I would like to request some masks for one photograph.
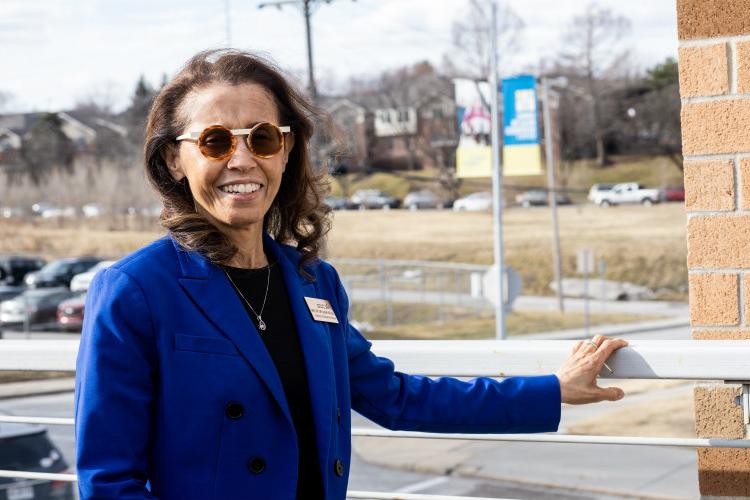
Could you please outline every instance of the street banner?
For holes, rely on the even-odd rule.
[[[540,145],[537,107],[536,80],[533,75],[523,75],[502,80],[503,118],[503,176],[526,176],[542,174],[541,150]]]
[[[456,155],[456,177],[461,178],[492,177],[491,125],[490,104],[490,88],[489,83],[467,79],[454,79],[454,85],[457,110],[457,119],[459,127],[459,140]]]

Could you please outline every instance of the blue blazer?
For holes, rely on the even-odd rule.
[[[81,499],[134,499],[157,498],[173,500],[295,499],[297,473],[297,439],[279,376],[264,344],[223,272],[199,253],[184,251],[167,235],[97,274],[88,292],[85,319],[78,358],[75,401],[77,464]],[[500,382],[483,377],[467,382],[449,378],[433,379],[396,372],[392,362],[370,352],[371,344],[347,322],[348,299],[334,267],[320,260],[306,268],[315,281],[308,281],[298,270],[300,255],[295,248],[277,243],[265,234],[265,243],[282,270],[305,358],[320,467],[326,499],[345,499],[349,469],[351,444],[351,408],[388,429],[473,433],[556,431],[560,416],[560,388],[556,376],[510,378]],[[303,297],[314,297],[329,300],[340,323],[336,324],[314,321]]]

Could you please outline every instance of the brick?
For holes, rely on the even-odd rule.
[[[750,331],[732,330],[694,330],[692,332],[692,340],[750,340]]]
[[[697,103],[688,103],[683,105],[681,115],[683,147],[683,154],[688,155],[733,153],[750,151],[750,136],[747,132],[750,128],[750,99],[731,99]]]
[[[689,290],[691,325],[718,325],[735,326],[739,324],[738,280],[736,275],[732,274],[704,273],[706,274],[689,274]]]
[[[742,93],[750,93],[750,41],[736,42],[736,57],[737,65],[736,69],[737,87],[737,92]]]
[[[750,209],[750,159],[741,159],[739,167],[740,190],[741,194],[741,201],[740,205],[742,209]]]
[[[750,32],[750,0],[677,0],[677,14],[678,36],[679,40],[695,39],[746,34]]]
[[[735,191],[734,170],[733,161],[684,161],[685,198],[686,210],[691,211],[707,210],[716,211],[729,211],[735,209]]]
[[[698,448],[699,487],[702,495],[731,496],[750,496],[750,449],[704,448]]]
[[[717,438],[740,439],[745,437],[745,428],[742,407],[734,401],[742,394],[742,386],[737,384],[723,384],[719,385],[695,386],[694,391],[695,425],[697,436],[703,438]]]
[[[750,318],[746,317],[750,314],[750,275],[742,275],[744,292],[743,303],[744,307],[745,317],[744,321],[746,325],[750,324]]]
[[[697,215],[690,218],[687,225],[687,264],[689,269],[702,268],[712,269],[721,268],[733,268],[750,269],[750,251],[748,251],[748,242],[750,242],[750,216],[735,216],[731,215],[701,216]]]
[[[730,89],[728,55],[728,47],[726,43],[692,47],[683,47],[679,49],[679,81],[680,93],[682,97],[711,96],[727,94]]]

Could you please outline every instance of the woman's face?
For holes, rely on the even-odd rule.
[[[238,136],[236,151],[227,160],[212,160],[203,156],[195,142],[181,141],[175,152],[164,154],[173,177],[177,180],[187,177],[190,188],[199,210],[220,226],[224,225],[232,229],[243,229],[262,222],[279,189],[290,151],[293,145],[293,135],[285,134],[286,146],[279,153],[269,158],[260,158],[252,154],[248,148],[243,136]],[[199,132],[211,125],[222,125],[230,129],[248,128],[259,122],[269,122],[283,127],[290,124],[279,123],[278,111],[271,93],[260,85],[249,83],[234,85],[218,83],[190,92],[185,98],[180,109],[181,116],[186,119],[187,127],[179,133]]]

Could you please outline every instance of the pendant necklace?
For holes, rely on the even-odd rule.
[[[264,310],[269,289],[270,281],[270,262],[267,266],[267,283],[264,297],[262,305],[259,313],[257,313],[248,300],[244,296],[239,288],[234,282],[226,270],[222,266],[222,269],[232,285],[238,293],[242,299],[247,305],[256,317],[258,322],[258,329],[262,331],[266,331],[267,327],[266,323],[262,320],[262,314]]]

